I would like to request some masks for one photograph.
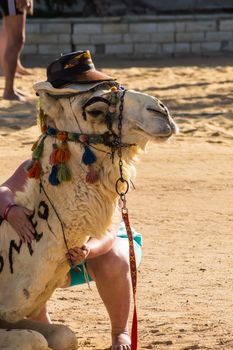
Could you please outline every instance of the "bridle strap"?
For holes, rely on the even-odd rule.
[[[47,130],[46,131],[47,136],[58,138],[61,133],[65,133],[66,135],[66,141],[68,141],[78,143],[83,143],[82,138],[83,135],[87,136],[87,143],[90,144],[105,144],[105,134],[89,134],[70,132],[66,131],[62,131],[58,129],[48,126]]]

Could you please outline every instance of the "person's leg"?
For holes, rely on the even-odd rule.
[[[131,341],[128,332],[128,322],[130,307],[131,280],[130,275],[128,253],[128,243],[127,239],[117,238],[112,250],[105,254],[96,258],[87,261],[87,268],[90,275],[95,281],[100,295],[108,312],[110,318],[112,330],[112,350],[127,350],[131,349]]]
[[[4,16],[4,26],[6,37],[6,45],[4,54],[3,59],[3,68],[5,75],[5,87],[3,95],[3,98],[10,100],[25,100],[20,94],[15,91],[14,86],[14,79],[16,71],[17,63],[22,48],[24,43],[26,18],[26,13],[12,16]]]
[[[0,76],[3,75],[3,57],[5,50],[6,40],[5,31],[4,33],[4,28],[3,24],[0,28]]]
[[[2,25],[0,28],[0,76],[3,75],[4,75],[3,68],[3,58],[5,50],[6,44],[6,35],[4,30],[4,26]],[[22,65],[20,57],[19,58],[17,62],[16,74],[15,75],[16,77],[20,77],[22,75],[32,75],[32,71],[31,70],[26,68]]]
[[[131,350],[131,340],[128,331],[128,322],[130,307],[131,278],[129,269],[128,246],[128,239],[117,238],[113,248],[108,253],[93,259],[87,260],[87,269],[89,274],[95,281],[100,295],[108,312],[110,318],[112,330],[112,350]],[[44,323],[49,323],[48,319],[46,319],[47,315],[46,304],[37,316],[32,319]],[[68,287],[71,281],[69,276],[67,283],[64,287]]]

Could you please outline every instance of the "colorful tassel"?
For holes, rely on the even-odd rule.
[[[95,162],[96,161],[96,157],[94,153],[90,150],[90,149],[87,145],[85,146],[84,147],[84,152],[82,157],[82,161],[85,165],[89,165]]]
[[[41,164],[39,160],[36,160],[32,165],[32,166],[28,171],[28,176],[29,178],[33,178],[38,179],[40,177],[41,171],[42,167],[41,169]]]
[[[49,158],[49,161],[51,165],[56,165],[57,163],[56,156],[58,149],[58,148],[57,144],[53,144],[53,150]]]
[[[99,179],[99,173],[94,169],[92,165],[88,165],[88,172],[86,176],[86,182],[92,184],[98,181]]]
[[[57,165],[53,165],[52,168],[51,172],[49,176],[49,183],[54,186],[56,186],[60,184],[60,180],[59,182],[57,174],[58,174],[58,169]]]
[[[44,138],[38,142],[33,151],[32,156],[33,159],[38,159],[36,160],[40,159],[40,158],[42,155],[44,147]]]
[[[65,163],[60,163],[59,165],[58,163],[58,168],[57,177],[59,181],[59,182],[66,181],[70,181],[71,179],[71,174],[69,169]]]
[[[58,163],[62,163],[67,162],[70,158],[70,152],[69,150],[66,142],[63,142],[60,148],[57,150],[56,155],[56,159]]]

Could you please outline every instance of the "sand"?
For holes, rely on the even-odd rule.
[[[127,195],[127,204],[132,225],[143,234],[144,241],[143,258],[139,271],[137,297],[137,304],[139,323],[139,349],[170,349],[174,350],[203,349],[233,349],[233,241],[232,237],[233,225],[233,154],[232,150],[233,132],[232,120],[233,102],[233,70],[232,59],[217,58],[164,61],[100,63],[105,72],[115,76],[128,88],[132,88],[159,97],[168,106],[180,127],[180,134],[164,144],[149,145],[147,154],[143,155],[137,169],[136,190]],[[49,310],[53,321],[68,325],[76,332],[81,350],[88,349],[104,350],[110,346],[110,332],[107,314],[99,297],[93,282],[91,290],[85,285],[57,291],[49,302]],[[32,89],[33,82],[45,79],[45,68],[33,68],[34,75],[16,80],[16,86],[32,96],[27,104],[0,100],[0,160],[1,166],[0,181],[4,181],[23,159],[30,157],[30,148],[38,133],[35,123],[36,99]],[[0,96],[4,81],[1,76],[0,81]]]

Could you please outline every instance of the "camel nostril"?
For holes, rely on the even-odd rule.
[[[159,106],[166,111],[167,111],[166,107],[165,106],[162,102],[159,102]]]

